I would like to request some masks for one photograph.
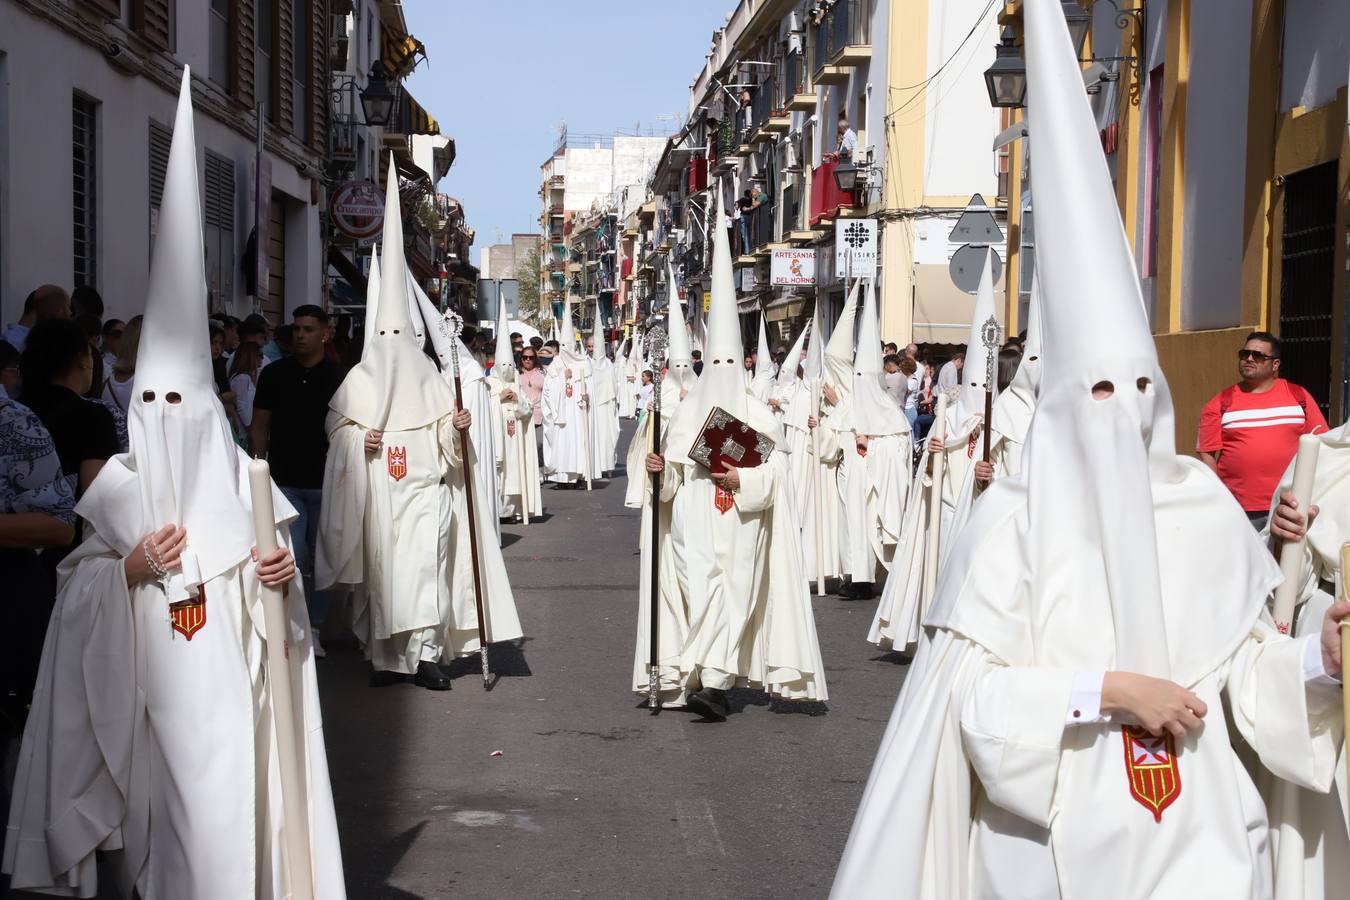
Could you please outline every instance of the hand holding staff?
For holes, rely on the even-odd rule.
[[[467,514],[480,650],[483,684],[486,690],[490,685],[490,677],[485,620],[482,593],[473,488],[471,451],[467,431],[460,431],[459,436],[463,466]],[[456,414],[464,410],[463,404],[458,351],[462,320],[452,311],[446,311],[442,325],[450,339],[453,383],[455,391]]]
[[[308,828],[309,824],[307,793],[296,731],[289,655],[285,589],[262,585],[262,603],[266,636],[266,664],[282,794],[283,818],[282,826],[284,855],[283,879],[287,895],[295,900],[311,900],[314,896]],[[249,461],[248,470],[258,558],[265,559],[277,549],[276,532],[269,464],[263,459]]]

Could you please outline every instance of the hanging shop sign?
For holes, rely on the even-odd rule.
[[[835,270],[838,277],[859,278],[876,278],[878,256],[877,219],[848,219],[840,218],[836,224]]]
[[[330,219],[337,230],[359,244],[369,243],[379,236],[383,227],[384,200],[376,186],[371,181],[360,180],[344,182],[334,191],[330,203]]]
[[[812,286],[816,284],[816,250],[785,249],[773,251],[771,257],[771,283],[775,286]]]

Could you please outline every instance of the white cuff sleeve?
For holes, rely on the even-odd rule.
[[[1110,716],[1101,713],[1101,698],[1105,672],[1095,671],[1093,672],[1079,672],[1074,675],[1065,721],[1067,725],[1100,724],[1110,720]]]
[[[1317,635],[1305,638],[1306,643],[1302,666],[1303,676],[1305,683],[1335,686],[1341,686],[1342,678],[1327,673],[1322,658],[1320,639]]]

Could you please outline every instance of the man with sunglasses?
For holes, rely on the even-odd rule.
[[[1251,332],[1237,355],[1240,381],[1218,393],[1203,407],[1197,439],[1198,457],[1214,471],[1234,495],[1258,530],[1264,527],[1273,494],[1286,467],[1295,454],[1299,435],[1325,432],[1328,426],[1316,402],[1305,389],[1280,378],[1280,340],[1266,331]]]

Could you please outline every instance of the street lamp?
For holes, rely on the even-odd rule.
[[[1016,37],[1011,27],[1004,27],[999,44],[996,48],[996,60],[984,74],[991,105],[996,108],[1021,108],[1025,106],[1026,84],[1026,67],[1016,43]]]
[[[367,125],[381,128],[387,126],[392,118],[397,98],[396,86],[390,84],[382,69],[382,65],[377,61],[372,67],[366,86],[360,93],[362,107]]]
[[[1061,6],[1076,54],[1081,58],[1087,39],[1092,27],[1092,15],[1083,9],[1077,0],[1061,0]]]
[[[833,174],[834,179],[839,190],[846,193],[853,193],[857,187],[859,171],[849,158],[845,158],[839,162]]]

